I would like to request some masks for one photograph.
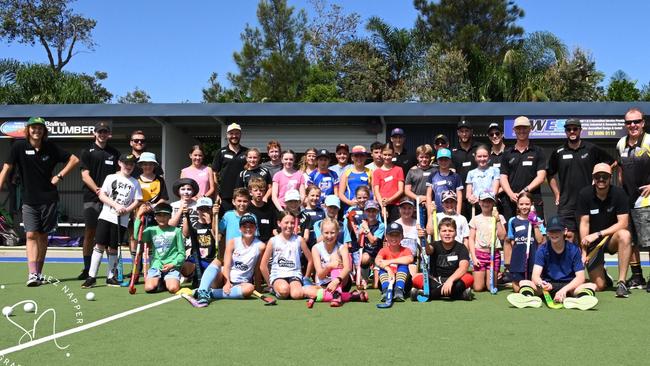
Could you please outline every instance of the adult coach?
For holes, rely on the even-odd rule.
[[[629,209],[628,198],[623,189],[610,184],[612,173],[610,165],[603,163],[599,163],[594,166],[592,175],[594,182],[593,186],[584,187],[579,194],[576,210],[576,214],[579,218],[579,231],[581,239],[582,253],[582,258],[586,265],[591,282],[595,283],[598,290],[606,289],[607,277],[604,266],[604,252],[606,251],[611,254],[618,253],[618,280],[616,292],[617,297],[628,297],[630,293],[625,283],[626,275],[631,253],[631,234],[628,229],[629,219]],[[588,252],[604,239],[606,240],[590,263],[587,260]]]
[[[57,204],[59,199],[56,185],[80,162],[76,156],[65,151],[47,139],[48,133],[44,118],[39,117],[31,117],[28,121],[24,130],[25,139],[15,141],[10,150],[9,156],[0,173],[0,188],[4,184],[6,177],[14,167],[18,167],[21,187],[23,224],[26,234],[26,247],[29,273],[27,282],[27,286],[32,287],[41,285],[44,281],[42,271],[47,250],[48,239],[47,234],[56,228],[57,220]],[[54,168],[59,163],[65,163],[64,168],[54,175]]]
[[[141,154],[146,151],[146,138],[144,132],[140,130],[136,130],[131,133],[131,137],[129,142],[131,149],[131,154],[135,156],[137,160],[139,159]],[[136,164],[132,173],[131,176],[137,179],[142,173],[142,168],[137,164]],[[164,176],[164,172],[159,161],[155,168],[154,173],[159,176]]]
[[[546,159],[542,148],[532,144],[529,139],[531,128],[531,124],[528,118],[524,116],[520,116],[515,119],[513,129],[516,136],[516,142],[514,146],[505,149],[502,157],[500,169],[501,176],[500,183],[509,200],[504,203],[504,215],[507,220],[516,215],[516,203],[519,196],[524,192],[528,192],[532,195],[534,204],[539,217],[544,217],[542,196],[540,187],[546,176]]]
[[[246,163],[246,154],[249,149],[240,145],[241,135],[241,129],[240,125],[236,123],[232,123],[227,128],[226,135],[228,142],[227,146],[221,148],[216,154],[212,163],[212,167],[217,189],[217,201],[220,201],[220,216],[233,208],[232,200],[234,191],[239,174],[243,170]]]
[[[119,170],[118,160],[120,155],[119,151],[107,143],[111,137],[111,132],[108,123],[104,122],[100,122],[95,125],[93,134],[95,138],[94,142],[86,149],[81,152],[80,161],[81,178],[84,184],[82,188],[83,194],[84,220],[85,227],[83,245],[83,255],[84,267],[77,279],[82,280],[87,279],[91,263],[92,254],[95,243],[95,232],[99,215],[102,209],[102,203],[99,199],[98,193],[106,177],[110,174],[112,174]]]
[[[467,176],[469,171],[476,168],[477,164],[475,160],[476,150],[479,145],[473,140],[473,131],[471,123],[465,120],[461,120],[457,125],[457,135],[459,143],[459,147],[452,149],[452,163],[457,174],[459,174],[462,183],[466,184]],[[465,198],[462,202],[462,208],[460,213],[469,221],[471,218],[471,205]]]
[[[408,152],[404,144],[406,140],[405,134],[402,128],[395,128],[391,131],[390,140],[393,146],[394,152],[393,163],[403,169],[404,178],[407,174],[409,169],[417,163],[416,159],[415,154]]]
[[[648,197],[650,193],[650,134],[644,132],[645,121],[643,113],[637,108],[631,108],[626,113],[624,117],[627,136],[621,138],[616,145],[618,164],[620,165],[619,176],[623,188],[629,199],[629,207],[643,207],[641,197]],[[640,242],[634,225],[631,219],[629,229],[632,236],[632,256],[630,262],[632,275],[627,284],[629,288],[641,288],[646,285],[641,268],[639,251],[640,247],[648,247],[649,243]]]
[[[564,144],[553,151],[549,159],[546,171],[551,190],[554,195],[554,201],[558,209],[558,214],[568,229],[567,241],[575,242],[578,229],[575,214],[575,209],[578,195],[581,189],[592,184],[592,175],[593,167],[598,163],[606,163],[611,165],[613,161],[612,157],[602,149],[592,143],[581,140],[581,123],[579,119],[571,118],[565,122],[564,128],[567,139]]]

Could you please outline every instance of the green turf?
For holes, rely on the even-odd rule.
[[[351,303],[337,309],[318,302],[310,311],[303,301],[280,301],[276,307],[265,306],[258,300],[213,302],[207,309],[196,309],[180,299],[59,340],[59,344],[70,346],[63,352],[49,342],[0,358],[0,365],[8,360],[20,365],[116,365],[129,363],[148,364],[159,362],[190,365],[223,364],[317,365],[324,364],[398,364],[421,365],[443,364],[482,365],[530,365],[543,363],[614,364],[643,364],[645,360],[645,340],[650,324],[646,314],[650,304],[650,294],[635,289],[629,299],[616,299],[612,291],[598,294],[600,302],[594,311],[535,309],[517,309],[510,307],[505,298],[509,291],[503,290],[498,295],[479,294],[474,302],[397,303],[390,309],[382,310],[375,308],[379,292],[371,291],[371,303]],[[34,288],[24,287],[24,264],[1,264],[2,282],[6,287],[0,293],[0,306],[11,305],[26,298],[36,300],[42,308],[54,308],[57,312],[57,332],[76,326],[73,306],[62,290],[64,285],[69,285],[82,306],[84,324],[168,297],[164,294],[144,294],[140,285],[135,296],[129,295],[126,289],[99,287],[94,289],[98,301],[87,302],[79,281],[64,278],[77,274],[78,265],[48,264],[45,269],[52,275],[63,280],[58,286],[50,285]],[[14,346],[22,333],[3,317],[0,321],[0,349]],[[35,316],[18,309],[11,319],[24,325]],[[51,334],[51,322],[44,321],[37,326],[37,337]]]

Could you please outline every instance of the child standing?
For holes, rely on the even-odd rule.
[[[134,154],[122,154],[118,162],[120,169],[117,173],[111,174],[106,177],[98,194],[103,206],[98,218],[98,222],[95,236],[96,244],[93,250],[89,272],[89,276],[82,284],[81,288],[90,288],[95,286],[98,271],[103,254],[108,245],[108,263],[106,285],[119,288],[120,284],[115,277],[117,262],[117,249],[121,243],[128,226],[129,214],[135,209],[142,199],[142,192],[138,181],[131,176],[137,159]]]
[[[499,190],[499,185],[500,173],[498,168],[488,165],[490,151],[488,147],[483,144],[476,149],[475,158],[477,164],[477,168],[469,171],[466,180],[466,196],[469,203],[476,206],[478,202],[480,194],[484,192],[489,192],[496,196]]]
[[[333,170],[328,169],[329,161],[329,152],[324,149],[320,149],[316,157],[317,167],[307,175],[307,185],[314,185],[320,189],[319,205],[323,203],[327,195],[338,195],[339,185],[339,177]]]
[[[463,185],[460,176],[451,170],[451,151],[445,147],[438,150],[437,157],[436,155],[439,170],[435,173],[431,175],[431,179],[427,187],[426,197],[428,210],[430,213],[433,209],[433,204],[435,204],[437,211],[443,211],[442,200],[441,202],[442,193],[450,190],[456,192],[457,198],[457,203],[456,212],[460,213],[462,205],[462,196]]]
[[[190,178],[197,182],[199,188],[197,194],[200,197],[206,196],[211,197],[215,190],[215,183],[212,168],[203,164],[205,153],[202,145],[195,145],[190,148],[189,157],[192,164],[189,166],[181,170],[180,178]]]
[[[285,194],[289,191],[296,190],[300,193],[300,202],[305,195],[305,183],[303,173],[294,169],[295,153],[291,150],[287,150],[282,153],[282,159],[283,169],[273,176],[272,193],[272,200],[276,208],[280,212],[284,210],[285,204]]]
[[[266,168],[260,166],[261,154],[257,148],[250,148],[246,153],[246,164],[240,173],[235,185],[235,187],[244,188],[248,188],[249,183],[252,178],[258,177],[262,178],[267,185],[266,193],[262,200],[267,201],[271,195],[272,176]]]
[[[251,196],[251,201],[248,207],[248,211],[254,215],[258,221],[257,228],[259,232],[259,239],[266,243],[273,235],[273,230],[276,225],[276,212],[275,208],[271,202],[264,201],[267,192],[267,184],[261,177],[254,177],[249,182],[248,189]]]
[[[495,245],[494,256],[494,282],[496,285],[497,276],[500,266],[500,254],[498,250],[500,247],[500,240],[505,239],[506,233],[504,225],[505,220],[502,215],[493,216],[492,212],[496,204],[494,196],[490,193],[482,193],[479,198],[481,210],[481,214],[472,218],[469,224],[470,228],[469,244],[471,257],[473,262],[474,290],[475,292],[485,291],[490,280],[490,246]],[[495,235],[495,218],[496,220],[496,238]]]
[[[372,180],[373,190],[375,198],[388,212],[388,222],[393,222],[399,218],[399,214],[398,203],[404,192],[404,174],[402,168],[393,164],[394,149],[391,143],[387,143],[382,148],[382,155],[384,162],[382,166],[374,171]]]
[[[225,243],[240,235],[239,224],[240,218],[247,212],[250,201],[250,194],[248,190],[244,188],[238,188],[234,190],[232,202],[234,209],[226,212],[223,216],[219,223],[219,232],[225,235]]]
[[[444,191],[441,198],[444,212],[437,212],[437,219],[439,224],[442,219],[448,217],[454,220],[456,227],[456,236],[455,240],[463,244],[469,250],[469,234],[470,232],[469,225],[466,218],[456,212],[457,202],[456,193],[453,191]],[[428,220],[427,225],[427,234],[432,235],[434,234],[433,227],[433,220]]]
[[[426,198],[427,184],[430,180],[432,174],[436,171],[434,167],[430,165],[432,154],[432,149],[429,144],[417,146],[416,153],[418,164],[409,169],[405,181],[405,195],[416,202],[419,197],[421,203],[426,203]]]
[[[398,223],[394,222],[389,225],[386,231],[386,246],[380,249],[375,260],[375,264],[379,269],[379,278],[381,282],[382,296],[381,301],[385,301],[387,296],[387,290],[391,281],[395,281],[394,294],[394,302],[404,302],[404,290],[409,273],[408,265],[413,263],[414,258],[409,249],[401,246],[401,242],[403,238],[403,227]]]
[[[339,194],[338,195],[342,203],[344,209],[356,205],[355,199],[358,187],[371,187],[372,178],[372,173],[370,169],[364,166],[366,158],[366,151],[363,146],[357,145],[352,148],[352,153],[351,153],[353,164],[350,168],[346,169],[340,177],[339,190]]]

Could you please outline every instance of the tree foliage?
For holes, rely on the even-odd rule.
[[[606,96],[608,101],[638,101],[642,95],[636,87],[636,80],[632,80],[626,73],[621,70],[618,70],[611,76],[609,84],[607,88],[607,92]]]
[[[306,50],[308,59],[312,65],[319,64],[319,67],[329,70],[336,70],[338,66],[340,56],[339,51],[343,45],[357,38],[357,29],[360,23],[361,16],[357,13],[345,14],[342,7],[336,4],[327,4],[325,0],[310,0],[314,14],[307,25],[309,36]]]
[[[144,104],[151,103],[151,98],[149,94],[144,90],[140,89],[136,86],[135,90],[125,93],[127,94],[118,98],[117,102],[121,104]]]

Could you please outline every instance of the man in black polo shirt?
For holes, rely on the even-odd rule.
[[[498,123],[491,123],[488,128],[488,138],[491,144],[490,154],[489,158],[488,165],[500,169],[502,157],[506,147],[503,141],[503,131],[501,127]]]
[[[138,160],[142,153],[146,151],[146,138],[143,131],[137,130],[131,133],[130,143],[131,149],[131,154],[135,156]],[[136,179],[142,174],[142,168],[137,164],[136,164],[131,175],[133,177]],[[164,176],[164,172],[159,161],[154,170],[154,173],[159,176]]]
[[[212,168],[214,173],[218,196],[217,201],[220,201],[220,216],[233,208],[232,200],[234,191],[239,174],[243,170],[246,163],[246,153],[249,149],[240,145],[241,133],[241,129],[240,125],[236,123],[232,123],[227,128],[226,134],[228,142],[227,146],[221,148],[216,154],[212,164]]]
[[[77,164],[79,160],[76,156],[65,151],[47,139],[48,133],[44,118],[32,117],[28,121],[25,128],[25,139],[15,141],[11,148],[7,159],[0,174],[0,187],[2,187],[7,176],[14,167],[19,167],[21,191],[23,202],[22,208],[24,229],[26,233],[26,247],[29,273],[27,286],[32,287],[41,285],[45,281],[42,275],[42,271],[47,250],[48,234],[56,228],[57,220],[57,205],[59,198],[56,186]],[[57,163],[65,163],[65,167],[56,174],[52,174]]]
[[[84,221],[85,225],[83,247],[83,255],[84,265],[82,273],[78,277],[79,280],[85,280],[88,276],[88,271],[90,267],[98,216],[102,209],[102,204],[97,193],[100,189],[107,175],[115,173],[119,168],[118,161],[120,154],[118,150],[108,144],[111,134],[109,124],[105,122],[100,122],[95,125],[94,134],[95,140],[89,147],[81,152],[80,164],[81,176],[83,183],[82,189],[83,193]]]
[[[628,197],[622,189],[611,185],[611,166],[605,163],[599,163],[594,166],[592,175],[594,182],[593,186],[584,187],[579,194],[576,211],[576,215],[579,219],[579,231],[581,239],[582,257],[592,282],[596,284],[599,291],[606,288],[606,275],[604,265],[604,252],[606,251],[611,254],[618,253],[618,279],[616,297],[628,297],[630,293],[625,283],[631,252],[631,234],[628,229],[629,217],[629,210]],[[590,264],[587,260],[587,255],[604,237],[609,237],[593,259]]]
[[[404,145],[405,141],[405,135],[403,129],[399,128],[395,128],[391,131],[390,140],[393,146],[395,155],[393,159],[394,164],[401,167],[405,178],[407,174],[409,169],[417,163],[416,159],[415,154],[408,152]]]
[[[459,147],[452,149],[452,163],[455,169],[456,173],[460,175],[462,184],[465,186],[467,177],[469,171],[476,168],[477,164],[475,158],[476,150],[480,145],[473,140],[473,131],[471,123],[462,119],[457,125],[457,134],[459,143]],[[461,213],[469,222],[471,219],[471,204],[465,199],[462,203],[462,208]]]
[[[548,161],[547,176],[558,210],[557,214],[568,228],[567,240],[574,242],[578,231],[575,210],[578,194],[582,188],[591,185],[593,167],[598,163],[604,162],[611,165],[613,161],[612,157],[602,149],[592,143],[581,140],[581,121],[576,118],[571,118],[566,121],[564,126],[567,140],[564,144],[553,151]]]
[[[505,149],[501,161],[500,172],[501,174],[500,183],[509,200],[504,203],[504,216],[508,219],[516,215],[517,199],[522,192],[531,192],[538,217],[544,218],[542,195],[540,187],[546,176],[546,159],[542,148],[530,143],[529,137],[531,129],[531,125],[529,119],[524,116],[520,116],[515,119],[513,128],[516,136],[516,142],[514,146]]]

